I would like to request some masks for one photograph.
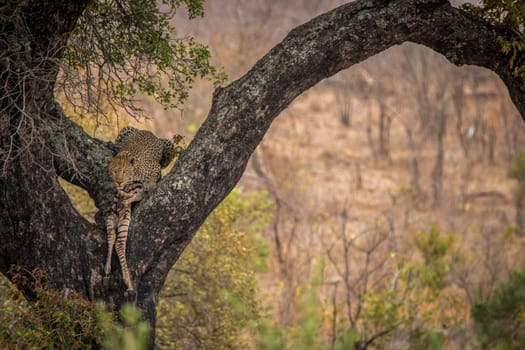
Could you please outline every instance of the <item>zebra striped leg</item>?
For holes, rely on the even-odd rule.
[[[112,211],[108,216],[106,220],[107,236],[107,242],[108,246],[107,257],[105,267],[105,275],[108,276],[111,271],[111,262],[113,249],[115,244],[116,236],[116,231],[115,229],[118,218],[116,214]]]
[[[123,190],[119,191],[119,195],[122,200],[121,204],[121,208],[130,207],[131,209],[131,204],[135,202],[141,201],[144,197],[145,193],[144,188],[142,181],[136,181],[126,185]]]
[[[131,209],[128,207],[120,209],[125,213],[122,213],[118,226],[118,231],[116,241],[116,249],[119,260],[121,266],[122,274],[123,278],[129,292],[134,290],[131,280],[131,278],[126,258],[126,245],[128,233],[128,229],[131,217]]]
[[[132,284],[131,277],[126,258],[126,246],[129,227],[131,219],[131,203],[142,200],[144,196],[144,186],[142,181],[133,181],[117,191],[112,209],[113,219],[112,225],[113,231],[113,241],[121,267],[123,279],[127,287],[127,293],[128,297],[132,297],[136,295],[135,291]],[[109,231],[109,221],[108,223],[108,233]],[[108,262],[111,263],[110,256]],[[115,233],[115,225],[116,227],[116,236]]]

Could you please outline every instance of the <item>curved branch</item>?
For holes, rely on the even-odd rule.
[[[114,144],[96,139],[88,135],[80,126],[68,119],[59,105],[56,102],[49,112],[49,132],[47,143],[53,155],[54,166],[59,176],[72,183],[86,190],[94,200],[96,206],[99,210],[96,218],[99,225],[103,227],[103,218],[111,206],[113,193],[109,172],[107,166],[106,159],[114,155],[115,151]]]
[[[512,76],[506,67],[506,59],[500,52],[496,39],[505,32],[450,6],[446,0],[429,0],[367,1],[362,0],[344,5],[292,30],[284,40],[269,52],[244,76],[227,87],[216,90],[209,115],[192,142],[169,175],[159,184],[152,195],[145,199],[135,214],[136,224],[132,231],[138,233],[130,236],[130,251],[135,252],[130,264],[142,280],[139,292],[152,288],[159,290],[167,273],[195,232],[207,216],[235,185],[240,178],[251,155],[274,119],[295,97],[321,80],[395,45],[410,41],[425,45],[443,54],[455,64],[476,64],[494,70],[506,83],[520,112],[525,112],[523,80]]]

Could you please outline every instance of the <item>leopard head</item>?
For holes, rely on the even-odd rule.
[[[119,153],[115,156],[109,160],[109,169],[110,175],[113,181],[115,188],[120,190],[127,184],[135,180],[135,172],[134,168],[135,162],[135,157],[128,153],[123,151]]]

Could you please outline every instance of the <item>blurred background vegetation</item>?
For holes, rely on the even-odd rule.
[[[275,121],[236,188],[210,216],[169,275],[158,305],[157,348],[167,349],[525,349],[525,259],[522,253],[525,242],[525,126],[497,75],[477,67],[454,67],[443,57],[423,47],[406,42],[326,80],[302,95]],[[34,303],[28,303],[5,278],[0,284],[0,348],[90,348],[94,341],[111,349],[141,349],[149,331],[134,308],[123,309],[120,324],[101,306],[87,302],[73,293],[47,291],[43,272],[22,271],[14,286],[28,278],[40,282],[42,291]],[[206,2],[204,19],[188,20],[182,10],[169,19],[181,36],[191,35],[210,47],[212,64],[223,68],[231,80],[237,79],[293,27],[343,2],[300,0],[286,2],[267,0],[249,4],[240,0]],[[145,91],[139,94],[138,105],[148,118],[136,121],[108,105],[103,118],[95,118],[88,110],[81,114],[62,97],[64,109],[92,135],[112,141],[120,128],[129,124],[154,131],[160,138],[182,133],[190,141],[209,109],[214,82],[195,81],[185,104],[167,111]],[[83,191],[62,180],[78,211],[92,220],[94,205]]]

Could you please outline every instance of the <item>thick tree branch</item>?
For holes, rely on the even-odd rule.
[[[145,288],[141,290],[159,289],[168,271],[205,218],[233,187],[242,175],[249,158],[275,117],[297,96],[321,80],[395,45],[408,41],[422,44],[442,53],[455,64],[476,64],[493,70],[500,75],[507,85],[519,110],[524,114],[525,108],[522,79],[512,76],[506,66],[506,58],[500,52],[496,39],[505,32],[450,6],[447,1],[429,0],[369,1],[355,1],[342,6],[295,29],[278,45],[265,56],[244,76],[227,87],[216,91],[209,115],[186,152],[182,156],[171,173],[162,181],[151,196],[144,201],[135,215],[136,221],[130,241],[130,251],[134,252],[131,265]]]
[[[97,215],[97,222],[102,228],[104,216],[111,206],[113,194],[113,190],[107,166],[107,158],[112,156],[116,153],[115,144],[101,141],[86,134],[84,130],[65,116],[61,107],[55,103],[54,107],[50,110],[47,142],[53,156],[53,162],[58,175],[70,182],[88,191],[99,211]]]

